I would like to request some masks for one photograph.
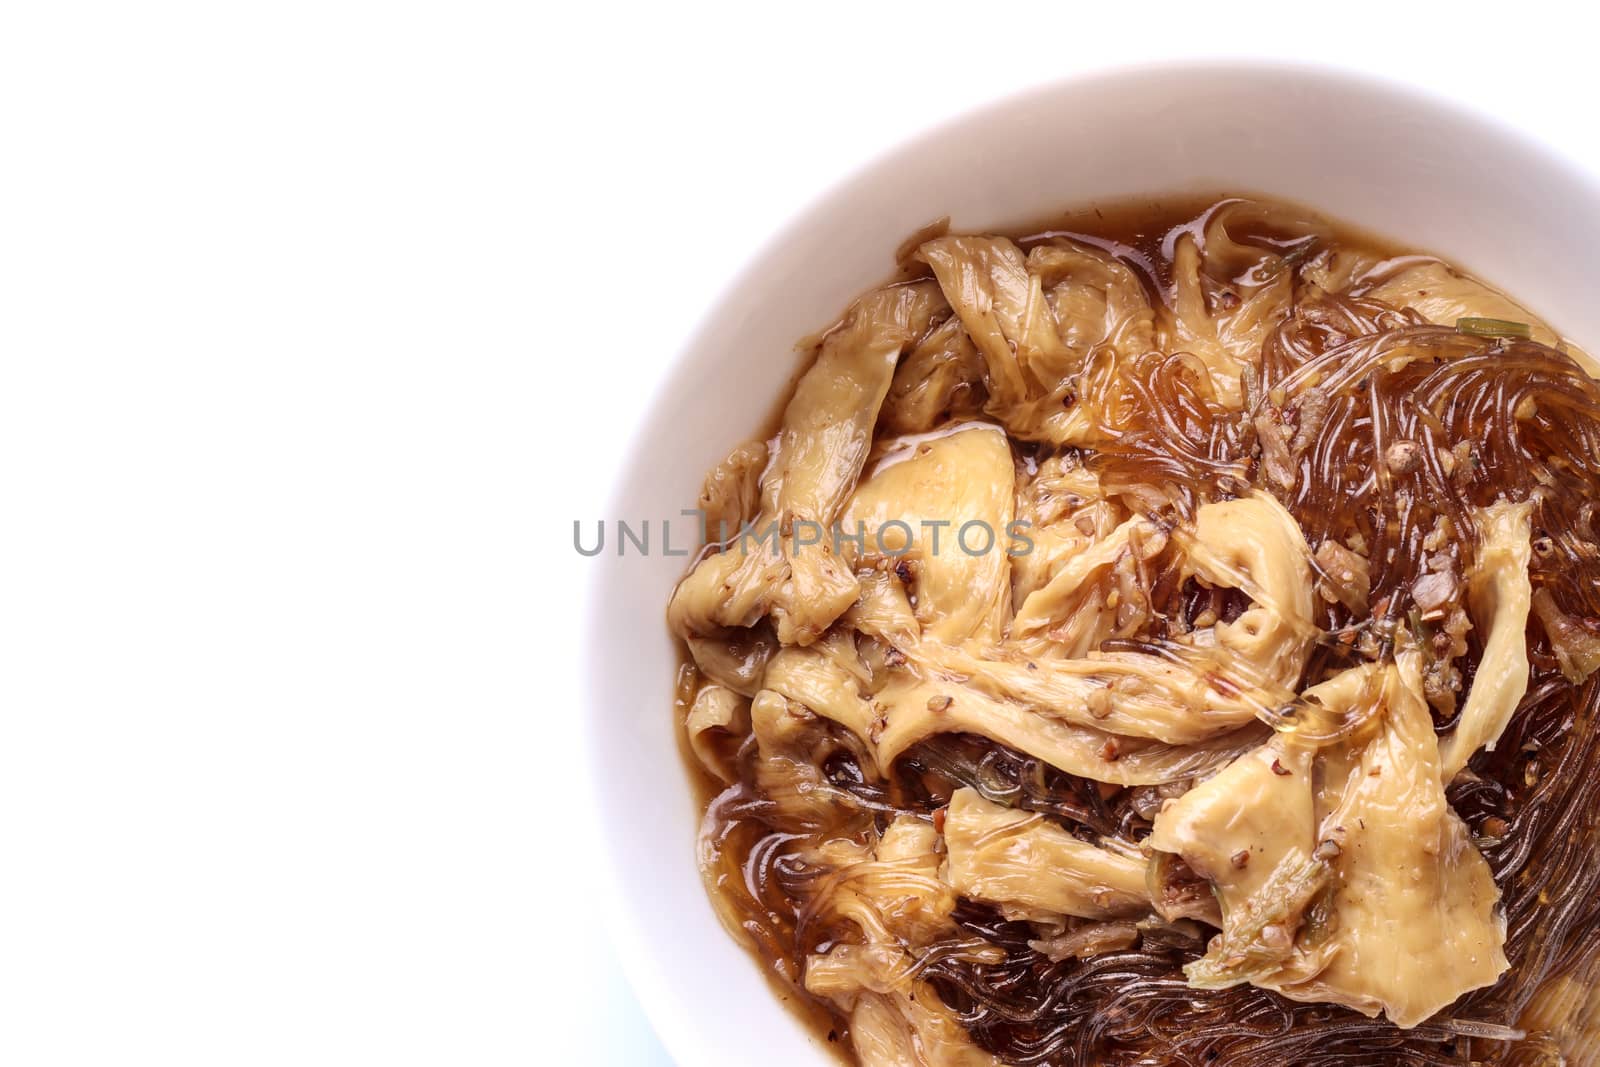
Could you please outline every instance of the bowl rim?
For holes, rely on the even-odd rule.
[[[671,380],[707,341],[723,311],[747,285],[760,264],[806,229],[810,220],[903,159],[959,133],[964,128],[1091,83],[1164,78],[1294,78],[1338,92],[1376,94],[1485,128],[1575,184],[1592,188],[1600,201],[1600,172],[1557,141],[1529,134],[1500,116],[1417,81],[1350,63],[1238,55],[1199,59],[1175,58],[1098,64],[990,96],[926,125],[844,169],[821,189],[784,214],[784,221],[756,243],[724,280],[653,376],[657,383]],[[583,716],[581,736],[584,811],[595,846],[599,890],[608,913],[619,920],[608,925],[608,939],[630,987],[658,1039],[675,1063],[695,1064],[696,1032],[702,1028],[691,1013],[675,1010],[688,1000],[656,977],[648,963],[655,953],[635,916],[628,876],[636,874],[603,813],[603,778],[607,756],[601,724],[607,712],[597,695],[605,665],[593,654],[603,633],[602,593],[610,568],[598,567],[585,577],[579,635],[578,694]],[[646,443],[645,436],[659,414],[660,398],[652,394],[629,431],[603,498],[607,515],[623,514],[627,481]],[[751,980],[762,980],[752,961]]]

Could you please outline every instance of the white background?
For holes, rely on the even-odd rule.
[[[1370,70],[1464,99],[1600,166],[1593,105],[1594,29],[1538,5],[1125,5],[745,5],[723,8],[280,2],[254,5],[6,5],[0,19],[0,1037],[4,1064],[664,1064],[611,961],[588,870],[572,665],[585,567],[569,546],[573,518],[596,519],[643,405],[697,317],[776,223],[884,147],[979,101],[1088,68],[1169,57],[1282,56]]]

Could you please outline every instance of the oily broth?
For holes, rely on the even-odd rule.
[[[704,680],[684,648],[674,702],[680,748],[703,819],[698,844],[710,891],[753,952],[765,977],[821,1044],[851,1063],[848,1021],[828,1003],[806,991],[800,981],[804,959],[851,932],[811,922],[806,914],[807,882],[815,877],[793,854],[803,835],[772,819],[750,774],[752,742],[728,736],[714,740],[723,756],[741,771],[740,781],[729,788],[702,767],[689,746],[683,720]],[[828,780],[863,799],[863,808],[828,828],[830,835],[866,841],[883,829],[894,810],[918,812],[936,820],[955,787],[987,773],[1001,785],[1014,806],[1050,813],[1076,826],[1128,836],[1148,829],[1148,813],[1137,809],[1124,791],[1076,778],[985,739],[956,734],[923,743],[901,760],[888,783],[870,782],[850,759],[848,744],[836,744],[826,768]],[[1232,198],[1212,195],[1164,197],[1093,205],[1002,232],[1025,251],[1058,236],[1100,247],[1131,267],[1154,302],[1163,301],[1170,282],[1174,236],[1202,228],[1207,214]],[[1482,776],[1451,790],[1451,801],[1476,832],[1515,809],[1516,781],[1529,777],[1528,749],[1544,754],[1545,765],[1562,761],[1563,741],[1592,714],[1597,688],[1591,683],[1574,702],[1553,679],[1553,656],[1537,647],[1527,713],[1518,715],[1497,754],[1481,763]],[[1274,994],[1246,986],[1237,1006],[1316,1035],[1344,1036],[1346,1011],[1322,1005],[1291,1006]],[[1434,1039],[1437,1055],[1411,1059],[1393,1030],[1372,1023],[1372,1063],[1458,1063],[1479,1052],[1468,1038]],[[988,908],[962,901],[955,916],[962,930],[1025,954],[1026,933]],[[963,987],[974,978],[957,963],[928,968],[933,985],[947,1002],[975,1011],[989,993]],[[1124,970],[1149,983],[1171,982],[1177,961],[1203,951],[1203,944],[1175,945],[1165,958],[1152,954],[1125,963]],[[1403,253],[1401,247],[1351,226],[1331,224],[1331,244],[1388,262]],[[983,1033],[980,1043],[1005,1057],[1028,1041],[1002,1021]],[[802,366],[759,430],[761,438],[773,439]],[[1485,851],[1497,876],[1518,866],[1510,844]],[[1024,469],[1041,459],[1042,447],[1011,440],[1017,466]],[[1285,237],[1265,229],[1237,236],[1272,246]],[[1041,1062],[1082,1063],[1062,1045]],[[821,336],[802,343],[803,365],[810,365]],[[928,276],[925,267],[901,267],[901,281]],[[1594,790],[1578,789],[1568,798],[1574,803],[1591,801]],[[1094,976],[1088,973],[1067,988],[1081,991]],[[1467,665],[1481,652],[1475,635]],[[1010,978],[1028,981],[1024,968]],[[1191,990],[1194,999],[1215,995]]]

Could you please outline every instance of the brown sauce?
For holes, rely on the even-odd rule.
[[[818,1042],[851,1063],[848,1023],[831,1005],[805,992],[800,977],[806,954],[822,950],[849,932],[805,922],[803,888],[810,874],[786,854],[790,831],[765,821],[761,797],[749,779],[728,787],[704,769],[690,748],[682,724],[702,680],[685,652],[674,701],[682,757],[704,819],[700,835],[701,858],[716,855],[708,888],[740,932],[774,991],[808,1027]],[[955,787],[984,775],[1010,790],[1014,805],[1048,813],[1079,832],[1133,835],[1148,831],[1148,819],[1129,799],[982,739],[953,735],[925,743],[900,761],[888,782],[866,781],[842,741],[830,742],[825,770],[831,780],[864,799],[862,810],[830,830],[842,836],[867,836],[882,825],[885,810],[913,811],[934,817]],[[1025,250],[1060,235],[1099,247],[1133,268],[1154,302],[1167,299],[1174,235],[1202,227],[1207,213],[1230,198],[1221,196],[1181,196],[1096,204],[1003,232]],[[1523,713],[1495,758],[1474,765],[1481,774],[1451,799],[1475,830],[1519,822],[1528,810],[1517,784],[1529,774],[1525,749],[1559,751],[1572,727],[1576,698],[1562,695],[1548,648],[1539,645],[1534,658],[1542,661]],[[1426,1058],[1412,1058],[1413,1045],[1391,1028],[1374,1023],[1370,1063],[1465,1063],[1474,1056],[1500,1057],[1506,1049],[1465,1039],[1434,1043]],[[1274,995],[1248,988],[1233,1007],[1316,1033],[1319,1026],[1338,1041],[1353,1040],[1339,1008],[1289,1005]],[[964,930],[1025,954],[1025,935],[988,909],[962,904],[957,916]],[[1347,225],[1332,223],[1332,245],[1388,260],[1403,251],[1397,245]],[[1204,950],[1190,944],[1130,965],[1149,981],[1172,980],[1171,961]],[[1026,1044],[1033,1031],[995,1024],[980,1042],[1004,1058]],[[950,967],[934,985],[971,1011],[975,1002],[957,989],[965,975]],[[1500,877],[1518,869],[1510,846],[1486,854]],[[770,440],[781,419],[787,392],[756,432]],[[1289,237],[1263,231],[1234,236],[1271,245]],[[740,765],[739,738],[722,738],[728,763]],[[1171,1063],[1221,1063],[1198,1048],[1195,1058],[1173,1058]],[[1081,1063],[1063,1050],[1036,1062]],[[889,277],[907,279],[927,274],[914,264]],[[806,366],[815,353],[817,338],[801,344]],[[1593,799],[1587,786],[1567,796],[1572,801]],[[1584,765],[1600,772],[1600,757]]]

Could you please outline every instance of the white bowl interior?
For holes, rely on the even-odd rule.
[[[1507,129],[1411,91],[1331,72],[1250,65],[1135,69],[1076,80],[1020,95],[949,124],[888,155],[819,199],[762,250],[713,310],[680,359],[664,369],[657,399],[616,487],[609,519],[659,521],[693,505],[703,475],[730,447],[759,429],[796,368],[795,341],[831,321],[854,295],[888,275],[898,242],[929,220],[950,213],[958,230],[1031,222],[1073,206],[1145,194],[1238,190],[1282,196],[1417,248],[1439,253],[1505,289],[1592,352],[1600,342],[1600,312],[1585,265],[1600,241],[1600,190],[1594,180]],[[758,1057],[765,1067],[826,1063],[826,1055],[774,995],[750,958],[721,929],[706,900],[695,866],[696,811],[678,751],[671,702],[676,652],[664,625],[664,605],[686,561],[659,554],[618,558],[610,542],[596,567],[586,643],[592,772],[599,784],[595,813],[616,886],[608,922],[642,1002],[668,1048],[686,1066],[744,1065]]]

